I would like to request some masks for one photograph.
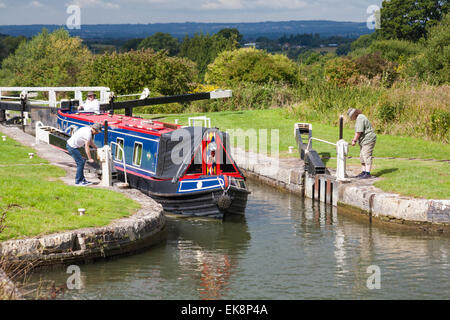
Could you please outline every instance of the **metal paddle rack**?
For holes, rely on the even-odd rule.
[[[315,200],[337,206],[338,198],[338,183],[346,181],[346,158],[348,151],[348,143],[343,140],[343,116],[341,116],[340,121],[339,140],[336,144],[325,140],[312,137],[312,125],[308,123],[296,123],[294,126],[294,131],[301,159],[305,162],[306,173],[305,174],[305,196]],[[336,147],[337,155],[337,168],[335,177],[328,173],[325,165],[317,152],[312,147],[313,140],[332,145]],[[306,141],[302,140],[306,138]]]

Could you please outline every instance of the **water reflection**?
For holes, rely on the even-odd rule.
[[[234,273],[238,263],[238,256],[244,252],[248,245],[250,238],[247,225],[244,217],[234,217],[228,219],[222,223],[215,221],[176,220],[170,221],[170,235],[168,241],[173,245],[177,247],[177,263],[180,267],[183,274],[191,274],[193,278],[198,280],[198,285],[197,290],[201,299],[218,299],[222,298],[222,292],[228,288],[229,280]]]
[[[82,290],[69,292],[63,298],[72,299],[438,299],[447,299],[450,285],[449,262],[450,238],[370,225],[367,218],[357,219],[340,210],[267,187],[250,182],[251,191],[245,220],[227,220],[222,223],[209,221],[172,219],[168,220],[167,237],[164,242],[140,254],[104,262],[81,266],[84,286]],[[367,267],[377,265],[381,272],[381,290],[371,290],[366,286],[368,277]],[[45,278],[54,280],[59,284],[65,282],[68,276],[63,271],[41,274]]]

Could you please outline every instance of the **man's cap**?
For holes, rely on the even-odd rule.
[[[351,118],[354,113],[356,110],[355,108],[350,108],[349,110],[348,108],[347,115]]]
[[[87,95],[88,96],[96,96],[96,95],[93,91],[89,91]]]
[[[100,132],[102,127],[102,124],[98,123],[96,123],[92,125],[91,128],[98,132]]]

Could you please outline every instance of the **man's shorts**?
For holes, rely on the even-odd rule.
[[[374,142],[366,144],[362,146],[360,146],[360,160],[362,165],[372,165],[372,160],[373,156],[372,156],[375,144],[376,144],[376,141],[374,141]]]

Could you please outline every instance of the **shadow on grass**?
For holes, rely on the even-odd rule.
[[[391,173],[400,170],[397,168],[391,168],[387,169],[383,169],[373,174],[376,176],[379,177],[383,175]]]

